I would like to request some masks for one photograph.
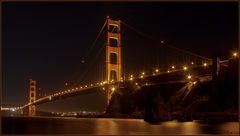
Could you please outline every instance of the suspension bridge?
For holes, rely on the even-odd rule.
[[[79,95],[99,92],[105,92],[106,96],[106,108],[111,100],[112,94],[120,88],[124,88],[124,83],[128,82],[134,84],[138,87],[148,87],[167,82],[184,82],[194,84],[200,80],[212,80],[212,72],[213,60],[195,53],[182,49],[178,48],[167,43],[165,41],[154,38],[146,34],[125,22],[120,20],[113,20],[108,16],[101,28],[97,36],[92,45],[86,54],[86,59],[94,48],[101,37],[105,37],[106,40],[99,49],[98,53],[95,56],[95,60],[90,63],[91,66],[95,61],[100,66],[96,67],[98,76],[95,82],[92,82],[87,84],[75,83],[75,85],[66,89],[63,89],[43,97],[37,99],[36,88],[37,81],[30,79],[29,84],[29,101],[27,104],[14,108],[14,110],[22,110],[28,107],[29,111],[29,116],[36,116],[36,106],[41,104]],[[127,56],[128,48],[122,39],[126,33],[122,33],[129,30],[147,40],[145,48],[153,55],[147,55],[143,53],[139,53],[141,57],[136,58]],[[139,68],[133,68],[127,69],[131,66],[125,62],[132,61],[131,63],[136,63],[135,59],[141,59],[141,63],[138,64]],[[223,65],[229,60],[220,61],[218,58],[216,61],[218,65],[223,64]],[[93,76],[86,73],[80,75],[83,76]],[[218,67],[216,70],[216,74],[218,74]],[[126,39],[131,37],[125,36]],[[136,53],[139,50],[135,49]],[[128,30],[121,30],[125,28]],[[237,54],[233,55],[237,57]]]

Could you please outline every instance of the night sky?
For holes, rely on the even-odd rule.
[[[97,82],[104,79],[104,49],[101,48],[105,41],[105,34],[101,35],[95,46],[90,50],[93,43],[105,20],[107,15],[114,19],[119,19],[147,35],[156,40],[154,42],[126,27],[122,25],[121,27],[124,68],[125,73],[136,73],[144,69],[148,69],[156,64],[156,58],[160,56],[155,51],[159,45],[155,42],[161,40],[170,45],[196,53],[209,58],[218,55],[222,59],[229,57],[232,51],[238,48],[238,2],[196,3],[188,3],[184,2],[178,3],[173,2],[169,3],[163,2],[145,3],[107,3],[103,2],[99,3],[94,2],[86,3],[81,2],[77,3],[66,3],[62,2],[56,3],[30,3],[4,2],[3,5],[3,71],[3,104],[23,104],[27,103],[28,89],[28,80],[31,78],[37,80],[38,88],[41,94],[47,93],[48,94],[66,88],[65,83],[67,82],[69,87],[79,85],[83,83]],[[86,110],[99,111],[103,108],[103,99],[101,94],[92,94],[90,95],[76,97],[75,102],[71,102],[70,106],[63,103],[52,106],[45,106],[46,111],[54,107],[56,112],[59,107],[63,110],[69,108],[76,111],[71,106]],[[148,56],[145,59],[141,56]]]

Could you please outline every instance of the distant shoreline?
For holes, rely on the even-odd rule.
[[[193,117],[192,120],[181,120],[177,117],[174,117],[170,120],[162,120],[157,122],[161,122],[177,120],[180,122],[189,122],[199,120],[199,121],[220,122],[229,122],[227,121],[234,122],[239,122],[239,114],[237,113],[204,113],[206,114],[201,113],[203,114],[198,114]],[[83,118],[88,119],[94,118],[99,119],[103,118],[104,119],[110,118],[108,119],[140,119],[144,120],[144,117],[138,116],[122,115],[110,115],[103,114],[99,115],[95,115],[97,116],[92,115],[76,116],[32,116],[34,117],[26,116],[3,116],[2,114],[2,118],[49,118],[70,119],[74,119],[74,118],[78,119]]]

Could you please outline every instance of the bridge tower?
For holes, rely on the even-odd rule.
[[[107,35],[106,54],[106,78],[108,83],[113,82],[119,82],[121,79],[122,74],[121,71],[121,45],[120,26],[120,20],[111,20],[108,15],[107,18]],[[111,99],[111,96],[116,87],[115,86],[113,90],[113,85],[112,87],[110,86],[108,90],[107,88],[107,105],[108,105]]]
[[[35,101],[36,99],[36,81],[31,79],[30,78],[29,85],[29,103],[31,103]],[[29,108],[29,116],[35,116],[36,114],[36,106],[34,105],[30,105]]]

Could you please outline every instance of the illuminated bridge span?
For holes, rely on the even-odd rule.
[[[107,35],[107,40],[101,49],[105,48],[105,68],[99,73],[105,73],[103,77],[102,76],[103,81],[99,82],[90,83],[86,85],[80,85],[67,89],[62,90],[41,98],[36,99],[36,81],[30,79],[29,103],[17,108],[18,109],[23,109],[29,107],[29,116],[34,116],[36,113],[36,105],[42,104],[48,102],[84,94],[94,93],[100,91],[106,92],[106,100],[108,105],[111,99],[111,96],[113,92],[118,90],[124,82],[133,82],[139,86],[150,86],[158,83],[154,82],[154,78],[161,78],[162,75],[166,75],[177,74],[176,79],[164,79],[160,81],[165,82],[192,82],[200,80],[207,78],[211,80],[211,71],[211,67],[213,64],[212,60],[206,57],[181,49],[175,47],[167,44],[163,41],[159,41],[145,34],[124,22],[119,20],[118,21],[112,20],[108,17],[101,29],[91,47],[91,50],[99,38],[104,32],[105,25],[107,26],[107,30],[105,35]],[[153,58],[156,57],[156,64],[149,67],[149,65],[146,66],[139,68],[141,71],[137,73],[131,72],[126,73],[125,65],[124,61],[126,61],[122,52],[122,42],[120,33],[121,33],[120,25],[123,25],[132,30],[143,37],[145,37],[152,41],[148,42],[159,45],[156,50],[161,49]],[[218,59],[216,59],[217,64],[224,64],[229,60],[221,61]],[[199,73],[197,72],[193,72],[194,70],[203,71]],[[216,69],[216,74],[218,74],[218,69]],[[127,47],[124,47],[124,50],[127,50]],[[234,53],[234,57],[238,56]],[[146,56],[142,56],[143,58],[138,59],[142,59]],[[173,55],[169,55],[170,52]],[[205,72],[207,68],[208,72]],[[153,50],[156,48],[154,46]]]
[[[40,98],[21,107],[21,109],[25,108],[32,105],[37,105],[57,100],[84,94],[94,93],[98,91],[105,91],[108,89],[112,91],[112,94],[117,88],[116,86],[122,83],[127,82],[133,82],[137,85],[142,87],[145,86],[150,86],[154,84],[153,82],[146,82],[149,81],[154,80],[154,78],[158,78],[162,75],[171,74],[177,74],[182,73],[181,77],[183,77],[183,79],[179,79],[176,81],[169,81],[165,78],[166,82],[187,82],[191,81],[200,80],[207,77],[211,79],[211,75],[194,75],[186,74],[187,71],[197,69],[201,68],[206,69],[207,65],[202,65],[204,66],[187,67],[183,67],[183,69],[175,69],[170,71],[162,72],[160,73],[158,69],[154,70],[156,71],[149,75],[148,76],[145,72],[139,74],[141,75],[137,77],[132,76],[131,74],[128,79],[123,81],[122,79],[120,82],[109,82],[105,81],[98,83],[94,83],[87,85],[81,86],[74,88],[72,88],[54,93],[44,97]],[[107,87],[111,86],[111,88]],[[144,84],[141,83],[143,82]]]

